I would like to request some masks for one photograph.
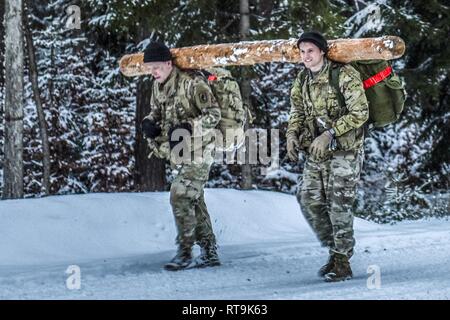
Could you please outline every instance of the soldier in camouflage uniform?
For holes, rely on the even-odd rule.
[[[359,179],[363,158],[364,123],[368,120],[368,104],[359,73],[349,65],[340,66],[339,87],[345,99],[345,108],[340,107],[336,91],[329,82],[331,69],[335,66],[326,58],[327,42],[321,34],[316,32],[307,32],[302,34],[297,44],[299,48],[305,68],[299,74],[293,85],[291,92],[291,108],[287,132],[287,146],[289,158],[293,161],[298,161],[298,152],[303,151],[307,153],[302,182],[296,195],[303,213],[322,245],[329,248],[329,260],[318,272],[327,281],[340,281],[353,277],[349,261],[352,255],[355,242],[353,235],[353,208],[357,183]]]
[[[208,179],[210,168],[213,161],[212,151],[214,144],[207,130],[215,129],[221,118],[221,112],[218,104],[208,84],[201,78],[193,76],[177,68],[172,62],[170,51],[163,43],[151,42],[144,52],[144,63],[155,79],[152,89],[150,114],[145,117],[142,123],[143,131],[147,138],[153,155],[170,160],[171,166],[175,175],[170,191],[170,201],[176,224],[178,250],[176,256],[164,266],[166,270],[178,270],[190,267],[203,267],[220,265],[216,247],[216,241],[204,197],[204,186]],[[201,254],[196,259],[192,259],[192,248],[195,243],[201,247]],[[190,157],[200,149],[200,157]],[[181,152],[176,151],[179,146],[188,147],[181,149]],[[178,141],[180,134],[183,141]]]

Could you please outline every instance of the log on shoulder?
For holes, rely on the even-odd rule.
[[[221,66],[228,66],[251,65],[270,62],[280,62],[301,63],[300,52],[296,46],[297,38],[288,40],[246,41],[245,42],[209,45],[202,45],[171,49],[175,64],[181,68],[205,68]],[[328,40],[329,49],[328,58],[335,61],[345,63],[356,60],[382,59],[386,60],[397,59],[405,53],[405,43],[401,38],[394,36],[385,36],[376,38],[344,39]],[[126,76],[136,76],[149,74],[149,71],[143,63],[143,53],[124,55],[120,61],[120,70]]]

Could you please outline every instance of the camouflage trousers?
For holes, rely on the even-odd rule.
[[[360,176],[363,158],[363,151],[340,151],[334,152],[331,158],[320,162],[313,161],[309,156],[305,164],[302,183],[297,194],[297,199],[300,205],[303,214],[318,238],[322,245],[329,248],[330,254],[334,253],[338,253],[346,255],[350,258],[353,254],[353,248],[355,244],[353,228],[353,207],[356,194],[356,186]]]
[[[211,161],[200,163],[181,164],[176,167],[178,173],[171,185],[170,194],[170,201],[177,229],[177,235],[176,242],[182,248],[191,248],[195,243],[203,247],[216,244],[216,240],[214,235],[210,218],[206,205],[204,197],[204,186],[208,179],[210,169],[212,162]]]

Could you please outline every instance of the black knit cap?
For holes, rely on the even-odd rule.
[[[172,56],[170,50],[165,44],[158,42],[151,42],[146,48],[144,51],[144,63],[151,62],[161,62],[168,61],[172,60]]]
[[[297,47],[299,47],[300,43],[303,42],[310,42],[314,44],[326,54],[328,50],[328,45],[326,40],[322,34],[318,32],[314,31],[310,31],[312,32],[305,32],[302,34],[297,42]]]

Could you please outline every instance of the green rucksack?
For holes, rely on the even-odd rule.
[[[189,72],[194,75],[203,77],[210,87],[221,109],[221,119],[217,127],[221,132],[224,140],[218,144],[216,139],[216,150],[221,151],[230,151],[238,149],[243,143],[245,139],[245,125],[252,122],[252,117],[248,108],[243,102],[238,82],[232,76],[230,71],[222,68],[211,68],[203,70],[190,70]]]
[[[369,104],[369,116],[368,125],[377,128],[383,127],[398,120],[403,109],[406,97],[404,86],[399,76],[395,74],[392,67],[388,61],[384,60],[362,60],[349,63],[352,66],[360,73],[363,84],[365,90],[365,94]],[[337,92],[337,97],[340,105],[343,109],[345,106],[345,99],[339,87],[339,75],[342,64],[333,62],[330,71],[330,83]]]

